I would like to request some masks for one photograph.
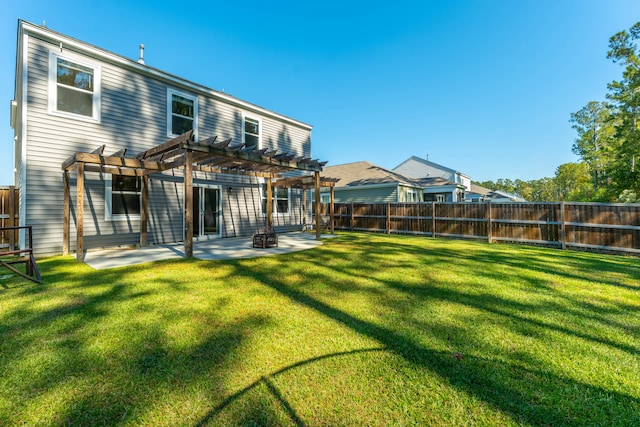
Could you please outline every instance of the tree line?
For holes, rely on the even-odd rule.
[[[621,79],[607,84],[608,92],[604,101],[592,101],[578,111],[570,114],[570,121],[577,134],[572,147],[572,152],[581,158],[579,162],[562,164],[556,170],[554,177],[528,181],[504,179],[493,181],[477,182],[478,185],[495,190],[500,190],[519,195],[529,201],[586,201],[635,203],[640,202],[640,122],[640,51],[636,43],[640,36],[640,21],[629,29],[618,32],[609,39],[609,48],[607,58],[621,65],[623,69]]]

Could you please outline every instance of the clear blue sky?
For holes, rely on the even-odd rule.
[[[530,180],[554,175],[557,165],[576,160],[570,149],[575,136],[568,117],[591,100],[605,100],[607,82],[620,78],[622,69],[605,58],[609,36],[640,21],[640,0],[404,1],[206,1],[198,2],[107,0],[64,3],[39,0],[19,0],[3,6],[0,44],[0,113],[0,185],[12,184],[13,131],[9,128],[9,103],[14,93],[16,31],[18,17],[40,25],[44,20],[49,28],[130,58],[138,58],[138,44],[145,43],[147,64],[313,125],[312,155],[333,165],[364,160],[391,169],[414,154],[458,170],[478,181],[503,178]]]

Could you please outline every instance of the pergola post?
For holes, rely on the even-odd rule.
[[[316,235],[316,240],[321,240],[321,215],[320,208],[321,210],[320,201],[321,200],[320,193],[320,172],[315,170],[314,175],[315,205]]]
[[[84,238],[83,234],[84,216],[84,166],[84,162],[78,162],[77,167],[77,213],[76,226],[77,230],[76,241],[76,256],[77,262],[82,263],[84,262]]]
[[[306,203],[306,190],[303,186],[302,191],[302,230],[306,231],[307,208]]]
[[[70,194],[69,190],[70,180],[70,175],[68,170],[64,170],[63,175],[63,209],[64,213],[63,226],[63,255],[69,255],[69,234],[70,212]]]
[[[16,195],[15,186],[9,186],[8,205],[8,219],[5,224],[9,227],[17,226],[15,219],[16,205]],[[13,230],[5,234],[8,236],[10,252],[16,248],[16,237],[20,240],[19,232]]]
[[[143,247],[147,245],[148,219],[148,196],[149,178],[146,174],[142,176],[141,183],[141,207],[140,230],[140,246]]]
[[[185,240],[185,257],[189,258],[193,256],[193,152],[187,149],[185,154],[184,177],[184,186],[185,234],[184,238]]]
[[[266,178],[267,192],[267,228],[272,230],[273,218],[272,219],[273,212],[273,197],[272,180],[271,176]]]

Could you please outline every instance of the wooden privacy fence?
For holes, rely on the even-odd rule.
[[[0,249],[7,249],[11,250],[16,249],[19,243],[19,231],[11,228],[19,224],[18,213],[18,208],[19,190],[13,186],[0,186],[0,228],[5,228],[9,227],[9,230],[0,231]]]
[[[448,203],[427,202],[423,203],[377,203],[373,204],[351,203],[338,203],[334,205],[335,229],[342,230],[363,231],[485,240],[489,242],[511,242],[574,249],[611,251],[640,255],[640,204],[563,203]],[[329,214],[329,204],[323,204],[320,211],[325,219]]]

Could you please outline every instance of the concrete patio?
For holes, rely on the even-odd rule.
[[[315,239],[315,233],[308,233],[297,232],[278,234],[278,246],[265,249],[252,247],[252,240],[250,236],[238,238],[227,238],[204,241],[194,241],[193,257],[204,260],[216,260],[250,258],[282,254],[299,251],[316,247],[323,243]],[[125,248],[91,251],[87,251],[85,258],[85,263],[97,270],[133,265],[162,260],[184,258],[184,243],[169,244],[157,245],[131,249]],[[323,235],[323,239],[334,235]]]

